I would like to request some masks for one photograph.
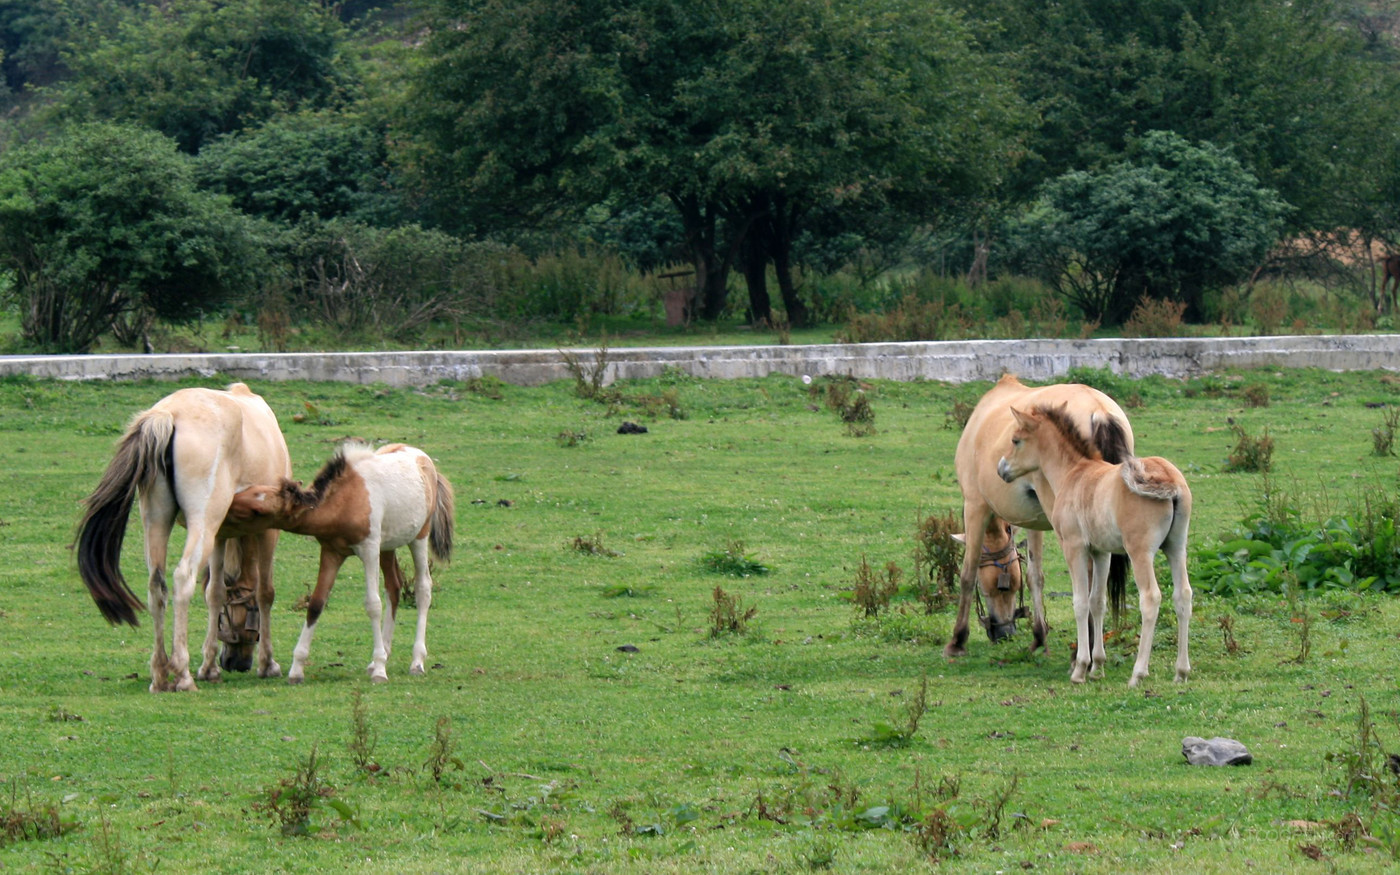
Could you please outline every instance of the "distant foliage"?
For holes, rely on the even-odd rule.
[[[1113,324],[1122,323],[1142,296],[1185,303],[1187,317],[1200,317],[1204,292],[1239,280],[1260,264],[1281,231],[1286,205],[1227,152],[1209,143],[1194,144],[1169,131],[1149,131],[1124,158],[1100,171],[1070,171],[1044,185],[1040,203],[1016,226],[1015,242],[1022,254],[1022,264],[1090,318]]]
[[[174,142],[156,133],[128,126],[94,123],[71,129],[44,141],[0,153],[0,268],[13,272],[12,296],[19,309],[24,338],[39,348],[57,352],[84,352],[120,322],[136,329],[154,317],[180,322],[217,309],[229,299],[255,285],[262,259],[255,226],[220,198],[196,189],[187,157],[177,153]]]

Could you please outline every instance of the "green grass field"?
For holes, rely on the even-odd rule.
[[[127,419],[177,386],[0,380],[0,777],[5,795],[0,870],[50,872],[909,872],[946,864],[963,871],[1127,872],[1364,871],[1392,865],[1400,817],[1347,790],[1347,755],[1368,751],[1357,739],[1363,696],[1380,744],[1400,751],[1396,654],[1400,609],[1390,597],[1318,594],[1306,600],[1308,623],[1282,597],[1196,598],[1190,683],[1171,683],[1176,624],[1165,603],[1148,683],[1130,691],[1131,646],[1111,643],[1107,679],[1076,688],[1067,681],[1072,615],[1059,545],[1049,538],[1051,654],[1027,658],[1027,633],[994,648],[975,626],[969,656],[951,663],[941,656],[953,615],[924,616],[910,599],[879,620],[859,622],[847,598],[858,564],[896,562],[909,574],[918,517],[958,509],[950,411],[987,385],[868,384],[877,433],[856,438],[807,386],[789,377],[714,383],[679,376],[618,387],[624,399],[610,406],[580,399],[566,383],[534,388],[445,384],[421,391],[322,384],[253,384],[280,416],[297,476],[308,481],[343,437],[414,443],[431,453],[457,489],[457,547],[453,563],[436,568],[426,677],[407,676],[411,628],[400,628],[386,686],[368,684],[369,638],[359,562],[347,561],[317,633],[304,686],[238,674],[189,694],[148,694],[149,628],[108,628],[87,595],[68,550],[82,500],[95,484]],[[1219,538],[1261,503],[1262,476],[1221,472],[1235,439],[1226,421],[1275,439],[1273,484],[1316,515],[1397,487],[1397,459],[1374,455],[1372,435],[1400,386],[1387,375],[1291,371],[1222,375],[1191,381],[1122,381],[1141,454],[1172,458],[1194,489],[1193,544]],[[315,579],[317,544],[288,534],[278,550],[274,647],[285,669],[302,620],[294,605]],[[1180,741],[1185,735],[1236,737],[1256,755],[1251,767],[1212,769],[1185,766]],[[754,612],[745,633],[712,636],[716,586]],[[713,574],[699,560],[735,548],[772,570],[746,578]],[[904,726],[925,678],[927,709],[912,738],[895,744],[886,728]],[[123,551],[127,578],[145,595],[138,525]],[[24,828],[58,820],[58,837],[24,838]],[[1246,406],[1246,387],[1265,387],[1269,406]],[[296,794],[294,784],[312,804],[305,819],[290,808]],[[647,435],[618,435],[624,419],[647,425]],[[1220,621],[1233,622],[1233,655]]]

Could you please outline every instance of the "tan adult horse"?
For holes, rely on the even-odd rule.
[[[204,595],[210,614],[198,678],[218,681],[221,669],[216,659],[219,619],[225,600],[226,539],[217,534],[234,493],[249,485],[291,476],[289,454],[275,415],[265,401],[237,382],[224,391],[190,387],[172,393],[132,420],[99,484],[87,500],[77,542],[78,570],[103,616],[112,624],[138,625],[136,613],[145,607],[127,584],[120,567],[120,554],[132,500],[138,497],[144,531],[150,607],[155,631],[151,666],[151,692],[197,689],[189,669],[188,634],[189,608],[203,570],[210,572]],[[253,576],[259,615],[259,676],[276,677],[282,673],[272,654],[269,620],[273,600],[272,559],[278,532],[270,531],[239,539],[240,574]],[[181,515],[189,532],[173,577],[174,599],[171,651],[167,657],[164,639],[167,549],[173,526]]]
[[[1049,629],[1044,613],[1043,532],[1051,530],[1050,516],[1055,496],[1041,478],[1031,477],[1008,484],[997,475],[997,462],[1010,448],[1010,437],[1015,427],[1011,405],[1066,404],[1068,413],[1086,437],[1090,434],[1090,419],[1095,413],[1121,423],[1126,446],[1101,448],[1104,457],[1117,462],[1121,453],[1132,453],[1132,430],[1120,406],[1101,391],[1079,384],[1058,384],[1034,388],[1025,386],[1014,376],[1006,375],[980,399],[968,420],[957,445],[955,460],[957,477],[963,497],[963,513],[966,548],[961,571],[959,609],[952,636],[944,651],[949,658],[966,653],[970,612],[977,586],[981,586],[989,610],[988,633],[996,641],[996,629],[1013,630],[1017,599],[988,585],[991,575],[978,579],[986,531],[999,531],[1006,523],[1027,530],[1026,584],[1031,592],[1032,633],[1031,651],[1044,647]],[[1114,566],[1110,586],[1115,605],[1121,604],[1126,585],[1126,568],[1121,560]]]
[[[391,444],[374,451],[364,444],[348,441],[321,470],[308,491],[285,477],[280,482],[253,486],[234,496],[224,528],[225,533],[259,532],[272,527],[315,537],[321,545],[319,574],[288,674],[288,682],[301,683],[316,624],[325,606],[339,569],[347,556],[358,555],[364,565],[366,585],[365,604],[372,631],[372,658],[367,670],[372,681],[385,682],[403,578],[393,554],[398,547],[409,546],[414,561],[417,620],[416,635],[409,671],[414,675],[424,674],[426,622],[432,595],[429,553],[443,560],[450,558],[454,526],[453,488],[423,451],[401,444]],[[381,570],[390,604],[385,614],[379,591]]]
[[[1070,570],[1079,645],[1069,677],[1075,683],[1102,676],[1105,658],[1103,638],[1090,630],[1101,630],[1105,611],[1104,575],[1111,553],[1128,555],[1138,588],[1141,619],[1140,643],[1129,686],[1137,686],[1147,675],[1161,596],[1152,561],[1159,549],[1166,554],[1171,570],[1178,642],[1175,681],[1186,681],[1190,672],[1188,649],[1192,599],[1186,555],[1192,495],[1183,475],[1171,462],[1159,457],[1138,458],[1130,455],[1118,464],[1105,462],[1094,445],[1121,439],[1121,428],[1115,421],[1093,418],[1094,444],[1084,438],[1062,404],[1011,410],[1017,424],[1011,438],[1012,450],[997,464],[1000,477],[1008,483],[1039,473],[1056,493],[1050,517]]]

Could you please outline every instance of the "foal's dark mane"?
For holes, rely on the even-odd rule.
[[[323,467],[314,480],[310,491],[318,500],[324,497],[326,491],[331,484],[344,474],[348,463],[342,450],[333,456]]]
[[[1085,458],[1101,459],[1104,455],[1081,434],[1067,411],[1067,405],[1063,403],[1056,405],[1039,405],[1033,410],[1058,431],[1074,453]]]

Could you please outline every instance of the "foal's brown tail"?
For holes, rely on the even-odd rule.
[[[87,508],[80,523],[77,550],[79,573],[102,614],[113,625],[123,622],[138,626],[136,611],[145,609],[145,605],[128,586],[120,569],[120,552],[126,530],[131,504],[138,492],[147,489],[159,479],[172,477],[169,457],[174,431],[173,418],[166,412],[147,411],[136,418],[118,444],[116,453],[95,490],[85,501]]]
[[[1122,464],[1132,457],[1128,444],[1126,431],[1116,419],[1095,414],[1091,419],[1092,442],[1100,452],[1104,460],[1112,464]],[[1125,555],[1113,554],[1110,559],[1108,582],[1108,601],[1116,622],[1125,608],[1129,560]]]
[[[454,495],[452,486],[444,476],[436,472],[436,502],[430,518],[429,544],[430,552],[441,561],[450,561],[453,544],[454,524]]]

